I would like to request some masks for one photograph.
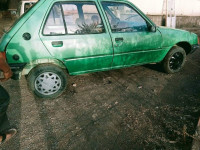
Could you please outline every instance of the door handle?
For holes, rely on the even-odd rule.
[[[121,41],[121,43],[124,39],[121,37],[119,38],[115,38],[116,43],[117,42]]]
[[[52,41],[52,46],[55,47],[62,47],[63,45],[63,41]]]
[[[123,42],[124,39],[121,37],[117,38],[115,38],[115,42],[114,46],[117,47],[118,47],[122,46]]]

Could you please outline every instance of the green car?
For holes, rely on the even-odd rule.
[[[193,52],[199,48],[198,38],[196,34],[181,30],[171,29],[163,27],[158,27],[134,5],[128,1],[120,0],[40,0],[22,16],[19,18],[8,32],[4,34],[0,41],[0,51],[6,55],[7,60],[16,76],[26,75],[29,86],[33,93],[42,98],[56,98],[66,89],[67,79],[66,74],[73,75],[77,75],[86,73],[116,69],[137,65],[141,65],[151,63],[161,63],[166,73],[174,73],[179,71],[183,68],[186,59],[186,55]]]

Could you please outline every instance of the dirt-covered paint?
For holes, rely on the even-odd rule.
[[[104,9],[101,4],[105,0],[91,0],[87,1],[95,4],[96,6],[105,28],[105,32],[98,34],[92,34],[70,35],[66,34],[62,35],[55,35],[47,36],[43,34],[43,30],[50,11],[55,2],[68,2],[68,0],[44,0],[40,1],[18,20],[14,25],[2,38],[0,44],[0,51],[6,51],[8,63],[12,64],[25,63],[29,66],[31,66],[33,62],[38,62],[42,63],[44,61],[37,61],[38,60],[53,60],[51,61],[45,61],[44,63],[57,61],[61,64],[64,64],[70,75],[74,75],[92,72],[126,67],[135,65],[161,62],[172,47],[181,42],[185,42],[191,45],[198,44],[197,35],[186,31],[160,27],[156,27],[156,31],[150,30],[151,26],[155,28],[155,24],[130,2],[121,0],[117,1],[109,0],[109,2],[126,4],[136,11],[147,23],[150,28],[148,31],[140,32],[127,32],[113,33]],[[25,40],[23,36],[28,32],[31,36],[31,40]],[[56,41],[60,41],[63,43],[58,46],[52,46],[52,42]],[[19,55],[19,60],[14,59],[13,55]],[[30,70],[30,69],[24,71],[24,74],[28,74]],[[122,41],[116,41],[117,37],[123,39]],[[35,64],[29,68],[33,68],[36,64]]]

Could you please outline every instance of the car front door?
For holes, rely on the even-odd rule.
[[[114,51],[113,68],[118,68],[132,65],[137,64],[143,64],[152,62],[156,62],[161,57],[159,56],[162,52],[161,46],[162,42],[162,37],[160,31],[155,31],[153,32],[148,28],[153,27],[149,25],[149,24],[139,12],[136,8],[128,3],[118,2],[107,2],[103,1],[102,4],[105,13],[107,17],[107,21],[109,22],[111,35],[114,47]]]
[[[81,1],[79,2],[65,2],[55,3],[52,7],[44,25],[44,28],[42,29],[41,38],[44,44],[51,54],[55,58],[63,61],[67,68],[70,74],[78,74],[96,71],[102,70],[106,70],[111,68],[113,57],[113,48],[111,38],[107,28],[104,26],[103,19],[101,16],[101,12],[99,13],[98,9],[98,5],[95,4],[95,2],[87,2]]]

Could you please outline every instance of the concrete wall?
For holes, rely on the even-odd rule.
[[[198,27],[199,29],[200,25],[200,16],[177,16],[176,19],[176,26],[177,28],[188,27]],[[161,26],[165,26],[165,16],[161,15],[147,15],[156,25]]]
[[[176,26],[177,28],[184,27],[200,27],[200,0],[175,0],[175,10],[177,18],[176,19]],[[131,1],[133,3],[146,14],[158,25],[165,25],[165,20],[164,16],[166,11],[166,0],[128,0]]]
[[[176,2],[176,7],[177,19],[176,24],[177,28],[184,27],[200,27],[200,0],[175,0]],[[164,0],[130,0],[146,14],[158,25],[165,25],[165,19],[162,13],[162,11]],[[17,5],[20,0],[10,0],[9,7],[10,9],[14,9],[17,8]],[[7,17],[9,17],[9,14],[5,12],[1,12],[0,10],[0,18],[2,18],[2,16]],[[5,3],[9,0],[0,0],[0,1]]]
[[[175,0],[175,5],[176,9],[175,9],[177,16],[200,16],[200,0]],[[162,15],[163,13],[163,7],[166,8],[166,5],[164,5],[166,0],[129,0],[142,10],[144,13],[154,15]]]

